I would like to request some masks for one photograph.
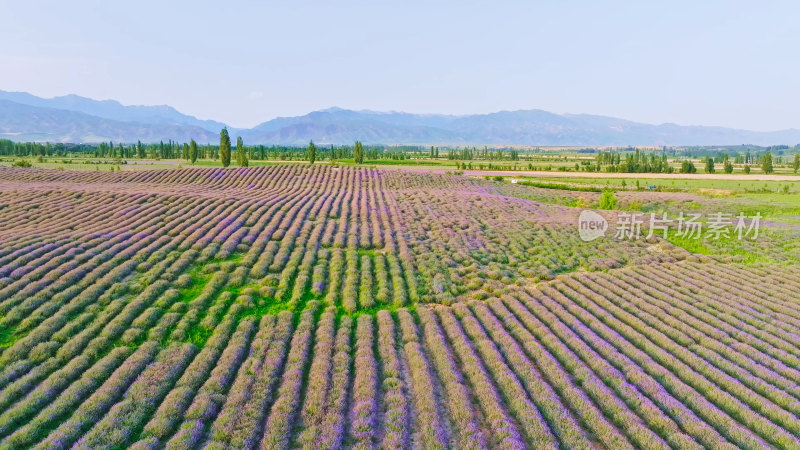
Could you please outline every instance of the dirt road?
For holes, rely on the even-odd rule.
[[[464,170],[463,175],[480,176],[493,176],[497,175],[506,176],[531,177],[570,178],[623,178],[630,179],[634,178],[653,179],[683,179],[716,180],[753,181],[800,181],[800,176],[796,175],[738,174],[687,174],[675,173],[671,174],[657,173],[618,173],[596,172],[566,172],[544,171],[496,171]],[[434,169],[433,173],[444,173],[446,170]]]

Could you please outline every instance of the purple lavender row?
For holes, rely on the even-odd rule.
[[[377,426],[376,417],[378,405],[376,397],[378,393],[377,364],[373,351],[374,329],[372,316],[364,314],[358,317],[356,331],[355,374],[353,385],[353,397],[351,410],[350,436],[353,443],[353,448],[370,449],[375,446],[377,438],[375,431]]]
[[[629,358],[636,367],[660,382],[679,402],[688,407],[699,417],[721,430],[725,437],[739,445],[754,448],[762,447],[765,443],[754,432],[738,423],[721,409],[652,358],[649,353],[639,349],[624,336],[596,319],[596,317],[554,289],[546,288],[542,290],[550,300],[558,303],[577,318],[590,329],[606,342],[611,345],[615,352]],[[724,395],[720,390],[711,395]],[[648,350],[655,350],[648,344]]]
[[[219,413],[210,428],[208,445],[217,446],[224,446],[229,444],[235,431],[235,427],[242,413],[242,408],[249,398],[250,392],[254,382],[255,374],[262,370],[275,330],[276,317],[267,315],[261,318],[258,330],[249,348],[247,358],[240,367],[222,406]],[[235,320],[236,314],[232,313],[225,316],[225,321],[229,318]]]
[[[304,430],[296,439],[299,444],[306,447],[313,447],[317,438],[317,430],[324,416],[324,409],[330,386],[333,363],[333,354],[335,335],[335,308],[329,306],[319,319],[316,332],[316,342],[314,346],[314,358],[308,373],[307,388],[303,401],[300,417],[299,424]]]
[[[452,426],[452,431],[457,434],[455,438],[460,446],[467,448],[488,448],[486,439],[481,431],[474,413],[468,391],[460,371],[455,362],[444,335],[433,313],[425,307],[417,310],[422,327],[428,354],[432,361],[438,378],[447,394],[447,408]]]
[[[310,350],[314,325],[314,315],[319,306],[318,302],[312,301],[306,306],[306,310],[301,314],[301,318],[290,345],[281,383],[275,402],[272,406],[266,422],[264,434],[261,444],[262,448],[287,448],[290,438],[290,434],[300,402],[299,394],[302,386],[303,374],[307,361],[307,357]]]
[[[450,308],[438,307],[436,310],[454,351],[461,363],[462,369],[483,412],[493,440],[492,445],[507,448],[526,448],[523,432],[533,447],[554,449],[558,447],[552,434],[535,407],[523,392],[522,387],[513,375],[505,367],[505,373],[497,377],[499,386],[494,383],[476,350],[473,346]],[[498,389],[505,387],[508,391],[509,405],[505,405]],[[511,408],[516,418],[512,417],[507,408]],[[498,366],[500,361],[494,361]]]
[[[324,410],[324,416],[319,426],[312,426],[304,430],[301,440],[305,443],[303,448],[340,448],[344,439],[345,427],[345,417],[348,398],[348,389],[350,384],[352,318],[349,316],[343,316],[340,320],[339,328],[336,335],[331,378],[331,383]],[[316,436],[317,440],[312,440],[311,436]],[[311,447],[306,443],[312,442]]]
[[[602,321],[618,331],[624,338],[636,341],[646,353],[665,368],[673,372],[679,379],[701,392],[712,402],[747,425],[749,429],[756,431],[761,437],[783,445],[795,443],[800,447],[800,442],[780,426],[797,429],[798,423],[793,416],[757,394],[736,380],[721,373],[659,331],[645,326],[601,296],[591,296],[603,306],[602,310],[586,296],[563,287],[565,293],[570,294],[569,298],[580,304],[593,314],[599,314]],[[619,314],[620,318],[614,317],[613,313]],[[712,383],[709,378],[718,384]]]
[[[131,433],[143,425],[169,390],[174,380],[178,378],[196,352],[196,347],[190,344],[174,344],[161,351],[155,361],[142,372],[124,394],[124,399],[115,405],[80,439],[75,443],[74,448],[94,448],[120,446],[127,444],[134,437]]]
[[[224,396],[233,380],[238,369],[246,355],[251,335],[253,334],[255,327],[254,319],[249,317],[242,320],[221,355],[210,375],[201,386],[184,415],[184,420],[177,431],[165,445],[167,449],[177,448],[198,447],[207,429],[208,423],[216,417],[224,400]]]
[[[603,382],[573,353],[552,335],[545,332],[541,324],[532,321],[530,315],[514,314],[499,300],[491,300],[488,308],[482,303],[475,303],[474,307],[480,319],[494,325],[486,327],[492,331],[507,328],[510,339],[504,337],[498,341],[508,341],[507,345],[514,349],[509,351],[508,355],[518,355],[519,350],[515,348],[515,340],[524,350],[525,356],[530,356],[532,366],[534,362],[554,388],[594,435],[608,448],[634,448],[624,433],[644,435],[644,442],[651,446],[658,446],[660,440],[651,438],[645,433],[637,433],[637,429],[646,430],[647,428]],[[545,412],[550,416],[556,430],[560,431],[562,440],[569,441],[575,439],[568,435],[578,431],[564,430],[568,425],[569,418],[560,412],[555,399],[546,387],[547,383],[544,379],[540,385],[531,380],[531,392],[544,391],[538,396]],[[525,327],[524,323],[538,325],[531,328],[538,333],[536,337]],[[581,389],[571,382],[571,376],[581,381]],[[624,425],[620,431],[614,426],[615,422]]]
[[[583,325],[552,305],[554,311],[547,310],[536,298],[504,298],[504,303],[525,326],[532,333],[571,371],[578,371],[580,379],[587,378],[580,386],[598,403],[606,415],[625,431],[631,441],[645,447],[670,448],[668,443],[681,448],[697,448],[692,436],[709,446],[719,448],[733,448],[727,441],[681,403],[677,401],[654,379],[645,374],[634,362],[619,354],[616,349],[595,336]]]
[[[34,387],[34,385],[54,370],[82,352],[91,355],[101,354],[110,344],[112,340],[120,336],[126,327],[144,307],[166,288],[166,283],[153,285],[121,310],[116,310],[117,314],[112,316],[106,316],[112,320],[106,322],[98,321],[97,326],[76,336],[63,346],[57,348],[55,341],[49,345],[38,345],[31,350],[32,362],[44,362],[28,372],[0,393],[0,405],[6,405]],[[11,352],[5,352],[2,357],[8,356]],[[100,333],[100,337],[94,337],[94,333]]]
[[[800,360],[792,359],[790,355],[783,354],[766,342],[762,342],[740,328],[735,328],[715,316],[696,307],[687,301],[689,297],[682,293],[662,287],[658,290],[652,290],[654,281],[636,275],[625,276],[624,280],[629,283],[633,280],[640,283],[644,286],[643,290],[665,311],[682,318],[684,322],[699,332],[715,339],[704,340],[704,344],[713,351],[725,356],[766,381],[799,398],[798,383],[800,383],[800,372],[789,365],[800,365]],[[729,337],[738,341],[725,344],[721,341],[730,341]]]
[[[97,389],[124,360],[133,353],[128,347],[118,347],[84,371],[81,363],[88,358],[84,356],[73,359],[74,362],[57,372],[23,399],[7,410],[0,417],[0,436],[5,436],[0,442],[1,448],[19,448],[32,445],[39,436],[40,430],[50,428],[67,414],[71,413],[81,400]],[[66,389],[60,390],[68,385]]]
[[[153,442],[163,441],[169,438],[175,430],[198,390],[211,372],[234,331],[235,321],[233,317],[225,318],[217,327],[205,345],[184,372],[181,377],[143,428],[142,433],[142,440],[148,439]]]
[[[105,381],[89,398],[76,408],[69,418],[48,434],[46,438],[33,447],[39,449],[52,448],[68,448],[92,426],[100,421],[109,409],[120,399],[127,388],[156,355],[159,348],[158,344],[153,342],[147,342],[141,346],[118,368]]]
[[[784,364],[794,367],[800,366],[800,354],[796,345],[786,338],[787,333],[774,327],[766,321],[754,321],[753,318],[728,306],[731,301],[726,299],[726,295],[714,295],[701,292],[697,293],[687,292],[686,288],[695,288],[692,284],[669,274],[655,274],[645,273],[644,276],[659,281],[664,280],[665,284],[672,287],[670,291],[705,313],[703,319],[713,321],[716,326],[738,340],[770,356],[769,361],[779,361]],[[686,301],[687,297],[693,300]]]
[[[241,398],[241,402],[236,407],[238,413],[234,421],[230,424],[220,423],[221,426],[230,427],[230,445],[236,448],[254,449],[260,440],[269,404],[274,400],[273,394],[277,388],[281,369],[286,357],[288,344],[292,336],[292,330],[293,314],[287,311],[283,311],[278,315],[273,336],[259,365],[254,372],[242,372],[245,378],[244,382],[234,386],[238,391],[233,391],[234,399]],[[239,393],[238,388],[245,391]]]
[[[448,434],[441,416],[436,398],[436,389],[433,383],[433,371],[419,341],[418,332],[414,319],[410,312],[405,309],[399,309],[397,313],[401,331],[405,358],[407,362],[409,374],[408,379],[408,387],[413,400],[416,417],[415,441],[422,447],[436,449],[444,449],[449,445]]]
[[[480,344],[475,343],[479,349],[483,346],[488,346],[485,352],[492,354],[492,365],[489,358],[483,357],[490,368],[499,365],[494,371],[509,370],[517,376],[539,410],[561,442],[571,448],[588,448],[592,445],[576,419],[544,378],[534,363],[527,356],[524,351],[504,328],[500,321],[491,314],[488,307],[480,302],[474,302],[471,306],[482,323],[485,331],[480,329],[474,319],[467,315],[468,310],[461,304],[454,305],[454,310],[461,318],[465,328],[473,340],[480,339]],[[501,364],[500,354],[501,350],[509,366]],[[516,395],[524,396],[522,389],[516,389]],[[498,348],[487,345],[493,341]],[[510,387],[515,389],[513,381]]]
[[[380,444],[381,448],[403,448],[408,441],[409,432],[408,403],[406,392],[406,376],[403,371],[396,347],[396,333],[394,320],[389,311],[382,310],[377,313],[378,329],[378,349],[382,364],[382,376],[381,387],[383,392],[382,411],[384,430],[383,438]]]
[[[789,412],[796,414],[800,413],[800,402],[789,393],[793,391],[798,392],[798,386],[775,373],[760,366],[712,337],[702,333],[687,324],[690,319],[679,320],[661,310],[657,300],[632,285],[627,291],[621,291],[601,278],[580,281],[589,288],[594,287],[597,292],[604,292],[604,296],[616,304],[624,305],[632,304],[641,310],[636,315],[656,329],[677,340],[684,336],[690,341],[682,344],[689,352],[675,353],[678,357],[694,367],[707,367],[703,372],[716,384],[722,386],[729,384],[731,378],[739,381],[748,388]],[[698,357],[705,361],[698,366]],[[774,389],[773,385],[780,386],[781,390]],[[626,302],[619,301],[622,297]],[[792,426],[784,427],[791,430]]]

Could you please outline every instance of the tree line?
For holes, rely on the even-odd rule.
[[[666,153],[657,154],[640,152],[638,148],[632,153],[622,155],[617,152],[601,152],[596,156],[594,164],[588,161],[584,161],[584,170],[626,173],[672,173],[676,170],[668,162]],[[783,156],[778,156],[774,163],[772,154],[769,150],[761,154],[746,152],[742,154],[737,154],[732,158],[726,152],[716,156],[705,156],[701,159],[706,173],[716,173],[716,164],[721,163],[723,172],[727,174],[733,173],[735,164],[743,165],[743,171],[750,174],[753,164],[761,167],[762,172],[769,174],[774,173],[774,164],[784,164]],[[680,164],[679,173],[697,173],[697,168],[692,160],[684,159]],[[800,168],[800,153],[795,153],[793,159],[789,165],[796,174]]]
[[[218,160],[229,166],[232,160],[239,165],[247,164],[252,160],[273,160],[300,161],[309,159],[309,148],[298,146],[270,145],[246,145],[241,137],[237,137],[235,150],[231,151],[231,138],[227,129],[220,132],[220,144],[200,144],[193,140],[185,144],[171,140],[145,144],[140,141],[132,144],[115,143],[110,141],[93,144],[78,144],[23,142],[0,139],[0,156],[24,157],[54,157],[87,156],[106,159],[184,159],[191,163],[201,160]],[[408,157],[405,151],[421,150],[422,147],[403,146],[403,148],[374,146],[367,148],[360,141],[350,145],[328,145],[320,147],[314,146],[315,160],[357,160],[360,164],[367,160],[392,159],[404,159]]]
[[[0,156],[29,157],[52,157],[78,155],[87,155],[105,159],[183,159],[192,164],[200,160],[219,160],[226,168],[234,160],[237,166],[248,166],[252,160],[309,161],[342,161],[351,160],[358,164],[376,160],[445,159],[455,161],[459,168],[472,168],[472,161],[492,162],[487,165],[491,170],[494,161],[521,161],[521,152],[513,148],[494,148],[482,147],[445,148],[408,145],[366,147],[358,140],[352,145],[330,145],[318,146],[311,141],[307,147],[272,145],[246,145],[240,136],[236,138],[235,154],[228,129],[220,131],[219,145],[199,144],[195,140],[185,143],[170,140],[144,144],[140,140],[133,144],[106,142],[91,144],[17,142],[0,138]],[[797,173],[800,169],[800,145],[793,148],[785,145],[769,147],[742,146],[741,150],[730,155],[726,152],[720,153],[721,149],[738,151],[738,147],[695,147],[681,148],[665,147],[651,153],[632,147],[601,151],[591,148],[579,149],[578,154],[596,154],[594,159],[583,157],[575,165],[575,170],[595,172],[649,173],[694,173],[698,170],[690,159],[682,160],[677,169],[668,163],[667,154],[680,158],[700,157],[707,173],[716,173],[716,163],[722,163],[722,171],[732,174],[735,164],[742,166],[745,173],[749,173],[752,166],[759,166],[764,173],[773,173],[775,166],[787,166]],[[524,151],[525,159],[542,151],[539,147]],[[529,170],[535,169],[528,163]]]

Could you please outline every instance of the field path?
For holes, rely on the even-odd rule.
[[[488,175],[538,177],[563,178],[627,178],[666,179],[724,180],[743,181],[800,181],[800,176],[796,175],[738,174],[692,174],[674,173],[670,174],[658,173],[618,173],[596,172],[568,172],[546,171],[497,171],[475,170],[464,170],[462,174],[473,176],[484,176]],[[431,172],[442,175],[446,170],[436,169]],[[428,172],[428,170],[418,169],[412,169]]]

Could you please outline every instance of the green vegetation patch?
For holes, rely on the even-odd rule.
[[[14,335],[15,329],[3,326],[0,326],[0,348],[5,348],[11,346],[16,341],[18,337]]]
[[[516,184],[541,188],[546,189],[553,189],[574,191],[585,192],[602,192],[603,189],[598,187],[584,186],[580,186],[569,184],[556,183],[532,181],[517,181]]]
[[[577,187],[589,185],[598,188],[608,187],[617,189],[670,192],[695,192],[703,189],[714,191],[712,190],[729,191],[735,193],[754,193],[758,192],[785,193],[800,192],[800,177],[795,181],[773,181],[677,178],[657,178],[637,177],[632,173],[630,178],[615,177],[536,177],[535,183],[558,185],[562,184],[568,186]],[[564,190],[573,190],[568,187]]]

